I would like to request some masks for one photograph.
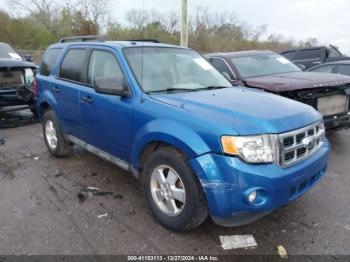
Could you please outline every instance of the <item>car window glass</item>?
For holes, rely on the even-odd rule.
[[[107,80],[117,80],[122,83],[124,77],[121,69],[119,63],[118,63],[114,54],[104,51],[100,51],[96,50],[92,52],[89,64],[87,83],[93,86],[97,85],[96,84],[96,80],[100,79]]]
[[[322,54],[321,53],[321,49],[309,49],[307,50],[301,50],[296,54],[295,59],[295,60],[312,59],[318,59],[320,58]]]
[[[7,59],[12,59],[22,61],[22,57],[9,45],[5,43],[0,43],[0,58]]]
[[[293,72],[300,72],[301,69],[284,57],[280,55],[272,53],[273,54],[267,53],[268,54],[250,55],[251,56],[233,57],[231,60],[235,66],[242,78],[255,77],[267,75],[278,74]]]
[[[142,88],[146,92],[152,92],[170,89],[181,89],[194,90],[208,87],[209,86],[216,86],[231,87],[230,82],[221,74],[206,60],[202,56],[191,50],[176,48],[150,47],[136,47],[123,49],[134,74]]]
[[[327,66],[322,66],[314,69],[310,71],[315,72],[330,73],[331,73],[333,69],[333,65],[325,65]]]
[[[350,65],[339,65],[337,69],[337,73],[346,75],[350,75]]]
[[[41,64],[40,67],[39,73],[42,75],[46,76],[50,75],[53,64],[55,63],[62,50],[61,48],[54,48],[56,49],[51,49],[47,50],[44,56]]]
[[[328,52],[329,52],[329,57],[334,57],[332,58],[337,57],[341,57],[341,53],[333,47],[334,48],[330,48]]]
[[[287,52],[282,54],[283,56],[290,60],[294,60],[295,58],[295,56],[296,52],[294,51],[290,52]]]
[[[226,76],[230,76],[228,77],[232,80],[236,80],[235,79],[232,73],[227,65],[224,60],[223,60],[219,58],[212,58],[211,61],[211,63],[218,71]]]
[[[84,68],[85,57],[87,52],[87,50],[83,49],[72,49],[68,51],[68,52],[65,56],[62,62],[59,75],[60,77],[61,78],[78,82],[82,82],[81,75],[82,75],[82,71]]]

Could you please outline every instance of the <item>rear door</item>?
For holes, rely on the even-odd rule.
[[[122,69],[113,50],[109,49],[98,48],[91,50],[88,64],[86,80],[86,86],[82,87],[80,94],[80,105],[82,124],[82,137],[87,143],[124,160],[128,160],[131,143],[131,139],[132,107],[130,98],[123,98],[119,96],[107,94],[103,94],[95,92],[96,79],[112,79],[118,78],[121,82],[126,80]]]
[[[53,80],[51,90],[58,98],[61,115],[61,119],[64,123],[66,128],[66,133],[71,134],[79,138],[80,138],[83,131],[80,116],[80,106],[79,93],[82,85],[85,81],[83,71],[84,73],[87,63],[88,53],[88,49],[83,47],[72,47],[65,54],[59,67],[58,73],[57,77]]]

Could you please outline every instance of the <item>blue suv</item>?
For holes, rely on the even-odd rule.
[[[55,157],[69,156],[73,145],[78,145],[128,171],[141,181],[147,203],[156,219],[167,228],[177,231],[184,231],[197,227],[210,215],[216,223],[226,226],[237,226],[251,222],[299,197],[315,185],[325,173],[329,150],[321,115],[310,106],[262,91],[240,87],[234,87],[199,54],[190,49],[153,42],[127,41],[114,42],[85,38],[60,41],[47,49],[36,78],[36,106],[43,128],[43,133],[48,150]]]

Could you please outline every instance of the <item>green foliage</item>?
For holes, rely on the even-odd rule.
[[[98,34],[103,31],[106,38],[110,40],[155,39],[166,43],[179,44],[180,40],[179,23],[179,17],[176,13],[166,14],[161,14],[156,11],[145,11],[136,9],[129,11],[126,15],[127,23],[122,24],[108,21],[108,13],[104,12],[91,14],[83,11],[90,10],[89,5],[84,8],[73,8],[61,6],[53,11],[48,8],[44,10],[32,10],[27,16],[18,18],[10,17],[5,11],[0,11],[0,41],[10,43],[18,49],[44,49],[49,45],[56,42],[63,36],[86,35]],[[210,13],[207,8],[197,8],[195,13],[189,20],[189,46],[200,52],[220,52],[256,49],[268,49],[279,51],[294,46],[312,45],[317,44],[317,39],[310,39],[304,42],[297,42],[285,39],[280,35],[270,35],[266,40],[261,40],[261,35],[266,34],[266,25],[253,28],[237,21],[236,16],[228,13],[218,14]],[[103,3],[98,1],[91,0],[85,3]]]

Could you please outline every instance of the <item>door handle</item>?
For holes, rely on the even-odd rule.
[[[82,97],[82,102],[89,104],[92,104],[94,102],[92,98],[89,96],[86,96]]]
[[[59,93],[60,91],[60,89],[59,88],[55,86],[56,87],[52,87],[51,90],[56,93]]]
[[[323,62],[314,62],[311,64],[318,65],[322,63]]]

